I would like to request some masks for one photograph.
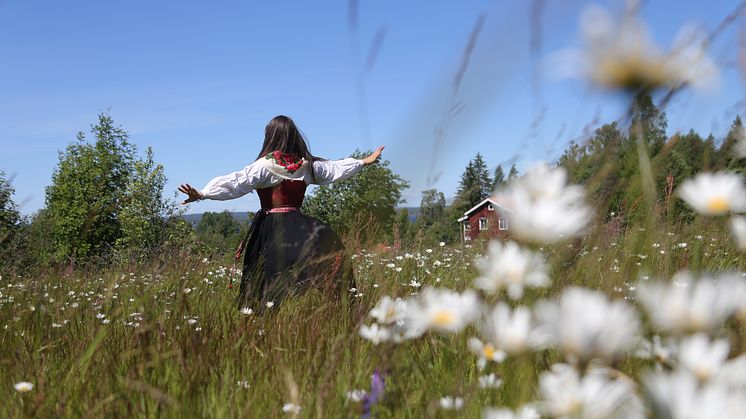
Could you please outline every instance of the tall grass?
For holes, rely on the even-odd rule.
[[[552,351],[525,355],[479,371],[466,343],[473,330],[452,337],[432,334],[391,347],[389,342],[376,346],[358,336],[358,329],[381,295],[406,296],[419,290],[418,284],[463,289],[469,287],[477,273],[471,264],[483,248],[478,244],[390,251],[363,252],[354,256],[357,289],[349,291],[350,305],[313,291],[248,316],[235,309],[236,289],[226,288],[230,271],[219,262],[185,257],[130,269],[75,273],[69,276],[7,277],[0,279],[0,392],[6,402],[0,405],[0,417],[278,417],[285,402],[301,406],[300,417],[351,417],[361,414],[361,404],[347,399],[347,391],[369,388],[373,371],[380,371],[385,377],[385,397],[372,411],[380,417],[478,417],[484,406],[518,406],[536,398],[537,375],[560,357]],[[528,293],[526,302],[552,295],[568,285],[582,285],[602,290],[610,295],[633,299],[632,285],[640,278],[654,273],[668,275],[683,267],[705,270],[743,268],[743,262],[715,221],[700,220],[688,226],[657,225],[627,228],[625,233],[610,234],[600,227],[584,241],[543,248],[551,264],[552,287]],[[446,396],[463,397],[465,405],[457,413],[440,409],[439,398]],[[492,372],[504,380],[499,389],[480,389],[477,377]],[[650,365],[638,360],[625,360],[625,371],[634,373]],[[32,392],[16,393],[12,384],[24,380],[36,384]],[[742,330],[733,326],[734,342],[743,342]]]

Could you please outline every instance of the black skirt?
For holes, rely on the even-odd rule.
[[[336,232],[327,224],[298,210],[287,212],[269,212],[260,210],[255,217],[250,230],[244,256],[242,277],[239,291],[238,304],[239,308],[249,307],[259,311],[269,302],[278,303],[287,296],[300,293],[312,288],[330,292],[338,298],[355,286],[353,272],[343,244]]]

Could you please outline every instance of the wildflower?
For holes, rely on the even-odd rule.
[[[735,240],[737,249],[742,252],[746,252],[746,217],[740,216],[735,216],[731,218],[730,223],[731,233]]]
[[[267,308],[271,308],[276,304],[272,301],[269,301],[268,302],[267,301],[265,305]]]
[[[186,294],[190,293],[193,290],[190,288],[186,288],[182,291]]]
[[[391,333],[389,329],[385,327],[382,327],[376,323],[374,323],[369,326],[366,325],[362,325],[359,332],[362,337],[367,340],[371,341],[374,345],[391,340]]]
[[[679,359],[681,365],[689,370],[701,381],[707,381],[717,375],[725,363],[730,349],[730,345],[727,339],[720,339],[711,342],[708,336],[702,333],[689,337],[681,341]]]
[[[584,190],[579,185],[567,185],[567,172],[562,168],[551,169],[546,164],[542,164],[519,178],[513,180],[507,186],[497,193],[496,199],[512,209],[505,213],[511,227],[511,233],[521,240],[538,243],[553,243],[563,239],[582,235],[592,215],[591,208],[584,204]]]
[[[484,369],[488,361],[496,362],[498,363],[504,361],[506,353],[496,348],[493,344],[488,342],[484,343],[479,339],[475,338],[470,338],[468,342],[469,348],[478,355],[479,359],[477,364],[479,369]]]
[[[19,392],[28,392],[32,390],[34,386],[34,384],[29,382],[23,381],[19,382],[14,385],[15,390]]]
[[[237,385],[239,388],[248,389],[250,388],[250,383],[247,381],[249,380],[238,380],[237,383]]]
[[[479,259],[476,264],[481,274],[475,281],[475,286],[489,293],[494,293],[504,288],[506,289],[509,297],[514,300],[521,299],[524,287],[543,287],[548,285],[549,280],[546,270],[546,264],[542,255],[522,248],[513,241],[504,244],[494,239],[488,245],[488,255]]]
[[[692,207],[701,214],[713,216],[722,215],[732,212],[742,212],[746,210],[746,190],[740,175],[729,173],[705,173],[698,173],[694,178],[685,180],[678,189],[678,195]]]
[[[457,397],[445,396],[440,399],[439,402],[441,408],[447,410],[460,410],[463,406],[464,402],[461,397]]]
[[[480,328],[482,335],[495,344],[497,348],[510,354],[519,354],[543,345],[545,338],[542,334],[532,323],[532,312],[526,307],[517,307],[512,310],[507,304],[499,303],[485,319]]]
[[[478,377],[479,387],[483,389],[494,389],[499,388],[503,381],[493,373],[489,374]]]
[[[348,391],[346,394],[346,399],[351,401],[354,402],[359,402],[364,400],[368,393],[363,390],[359,390],[355,389],[357,390]]]
[[[645,308],[654,324],[665,331],[677,333],[703,331],[709,330],[722,324],[733,311],[733,305],[729,304],[727,295],[713,278],[703,277],[696,281],[687,273],[678,273],[669,284],[658,282],[642,282],[638,284],[637,297],[641,304]]]
[[[525,405],[515,412],[507,408],[496,409],[487,409],[483,415],[484,419],[540,419],[539,413],[536,408],[530,405]]]
[[[439,245],[441,247],[443,247],[447,244],[444,242],[440,242]]]
[[[576,417],[583,418],[645,418],[645,412],[641,402],[635,393],[634,384],[631,380],[609,378],[608,372],[604,369],[592,369],[582,378],[575,369],[566,364],[554,364],[550,371],[542,373],[539,379],[539,386],[542,399],[541,406],[547,416],[566,418]]]
[[[606,359],[613,359],[626,352],[635,344],[639,325],[637,314],[628,304],[621,300],[609,301],[605,295],[595,291],[579,288],[568,288],[556,302],[541,302],[537,307],[536,312],[540,325],[540,331],[544,333],[548,343],[558,346],[560,350],[570,357],[586,360],[598,357]]]
[[[291,403],[285,403],[283,406],[282,411],[288,413],[290,413],[299,414],[301,410],[301,407],[295,404]]]
[[[471,290],[460,293],[446,289],[438,289],[426,287],[417,299],[408,304],[406,320],[412,334],[421,334],[428,330],[452,333],[460,331],[477,317],[479,310],[479,303],[476,293]]]
[[[368,314],[382,324],[390,324],[402,320],[406,314],[406,301],[399,299],[395,300],[385,295],[372,310]]]
[[[586,49],[564,51],[558,54],[556,59],[565,76],[584,76],[592,83],[605,88],[621,89],[635,92],[662,87],[675,88],[684,85],[689,85],[699,90],[706,90],[717,85],[719,76],[717,68],[705,52],[704,38],[690,25],[681,29],[669,51],[665,54],[651,40],[647,26],[631,13],[627,13],[619,22],[615,22],[606,10],[598,6],[590,6],[582,13],[580,25]]]
[[[685,370],[675,370],[671,372],[662,372],[646,375],[643,380],[645,388],[653,413],[653,417],[678,418],[730,418],[743,417],[743,413],[746,409],[746,405],[740,393],[731,391],[726,387],[717,383],[707,383],[701,386],[695,376]]]
[[[240,313],[247,316],[253,314],[253,310],[249,307],[243,307],[240,311]]]
[[[674,360],[674,355],[678,352],[678,348],[672,340],[662,341],[659,335],[654,335],[651,341],[645,339],[640,342],[640,346],[635,354],[638,358],[647,359],[651,359],[664,364],[671,364]]]

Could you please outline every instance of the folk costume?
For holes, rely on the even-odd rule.
[[[344,251],[344,247],[337,233],[327,224],[300,211],[308,184],[325,185],[348,178],[358,172],[364,166],[361,160],[350,158],[335,161],[325,160],[307,161],[300,157],[275,151],[260,158],[240,171],[214,178],[200,191],[205,199],[222,200],[236,199],[256,189],[262,207],[254,217],[249,234],[239,251],[244,250],[243,269],[238,298],[239,308],[250,307],[257,309],[269,302],[277,302],[287,294],[297,293],[313,287],[330,289],[337,293],[344,292],[354,285],[352,270]]]

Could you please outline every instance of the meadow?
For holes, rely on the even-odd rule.
[[[358,287],[349,291],[350,304],[335,302],[315,291],[264,309],[263,313],[240,312],[235,306],[236,288],[227,288],[231,268],[223,261],[164,255],[160,263],[128,269],[78,272],[69,276],[3,277],[0,283],[2,362],[0,377],[6,402],[0,408],[2,417],[266,417],[357,417],[366,411],[377,417],[480,417],[488,407],[518,407],[540,398],[539,374],[563,358],[562,350],[550,348],[509,356],[503,361],[478,368],[478,355],[470,351],[468,339],[479,334],[476,326],[469,326],[459,333],[427,333],[418,338],[375,344],[361,337],[359,328],[371,321],[368,314],[382,296],[409,297],[430,286],[458,290],[470,289],[480,273],[474,263],[486,250],[482,241],[451,246],[365,250],[358,248],[352,257]],[[665,278],[684,268],[713,271],[743,267],[742,258],[720,221],[702,218],[685,227],[662,224],[627,229],[627,233],[609,236],[600,223],[585,239],[540,248],[547,258],[551,281],[546,288],[528,290],[521,301],[528,305],[560,294],[568,286],[586,286],[635,305],[635,283],[659,276]],[[654,328],[646,322],[634,347],[611,364],[635,379],[661,362],[634,355],[653,336]],[[730,337],[734,353],[740,353],[745,345],[743,325],[732,320],[718,329],[718,335]],[[364,409],[373,374],[384,379],[382,396],[368,409]],[[508,297],[483,294],[485,305],[509,301]],[[15,391],[12,384],[25,381],[34,384],[30,392]]]

